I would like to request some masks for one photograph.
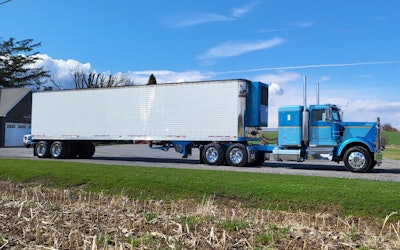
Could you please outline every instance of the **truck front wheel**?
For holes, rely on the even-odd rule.
[[[352,172],[368,172],[371,168],[373,163],[371,155],[365,148],[359,146],[356,146],[349,148],[345,153],[343,158],[346,169]]]
[[[203,162],[209,165],[217,165],[221,164],[224,160],[225,153],[224,151],[224,147],[217,143],[210,143],[205,146],[202,153]]]
[[[247,150],[245,146],[239,143],[234,143],[236,144],[233,144],[227,149],[226,154],[226,160],[229,165],[233,166],[240,167],[244,166],[248,164],[248,154]]]

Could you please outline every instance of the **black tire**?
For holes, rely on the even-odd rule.
[[[258,152],[256,155],[256,159],[248,164],[248,166],[254,167],[261,166],[265,161],[265,153],[261,152]]]
[[[86,142],[78,144],[76,149],[77,151],[77,156],[80,158],[87,159],[92,158],[95,152],[95,146],[93,143],[89,142]]]
[[[66,155],[66,158],[73,159],[77,157],[77,146],[76,142],[70,141],[72,142],[68,142],[69,148],[69,153],[67,157]]]
[[[370,152],[364,148],[359,146],[355,146],[350,148],[345,152],[343,160],[345,165],[346,169],[352,172],[357,172],[364,173],[369,171],[373,166],[373,161]]]
[[[57,141],[53,142],[50,148],[50,154],[52,158],[59,159],[63,159],[68,157],[70,152],[70,148],[68,143],[61,141]]]
[[[246,147],[242,144],[238,143],[234,143],[236,144],[233,144],[229,147],[228,148],[226,152],[226,160],[228,165],[238,167],[242,167],[247,165],[248,163],[248,153]]]
[[[49,158],[50,156],[50,150],[49,143],[45,141],[39,141],[39,142],[35,144],[35,151],[36,155],[40,158]]]
[[[210,165],[217,165],[221,164],[224,160],[225,155],[225,151],[223,146],[217,143],[211,143],[209,144],[208,144],[203,148],[202,157],[204,163]]]
[[[369,170],[371,170],[376,166],[378,162],[374,160]]]
[[[204,153],[204,146],[203,146],[199,148],[199,158],[200,164],[205,164],[203,157]]]

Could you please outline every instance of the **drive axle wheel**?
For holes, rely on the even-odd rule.
[[[371,155],[365,148],[359,146],[355,146],[350,148],[345,152],[344,157],[344,163],[347,170],[354,172],[367,172],[373,167],[373,163]]]
[[[249,163],[248,166],[253,167],[258,167],[262,165],[265,161],[265,153],[262,152],[258,152],[256,155],[256,156],[255,160]]]
[[[208,144],[204,147],[202,155],[203,162],[209,165],[217,165],[221,164],[224,160],[225,155],[224,148],[224,147],[217,143],[212,143]]]
[[[228,148],[226,152],[226,160],[228,164],[229,165],[239,167],[246,166],[248,163],[248,154],[247,150],[245,146],[239,143],[234,143],[236,144],[233,144],[229,147]]]

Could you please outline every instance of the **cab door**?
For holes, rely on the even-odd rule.
[[[310,110],[310,124],[309,131],[310,129],[309,138],[309,145],[317,147],[320,146],[333,146],[337,145],[337,140],[333,140],[332,133],[333,120],[330,118],[331,114],[330,109],[324,108],[317,108]]]

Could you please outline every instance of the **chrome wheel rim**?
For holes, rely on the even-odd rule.
[[[243,154],[242,150],[238,148],[236,148],[232,149],[229,153],[229,157],[231,162],[237,164],[241,162],[242,162],[243,158]]]
[[[55,157],[59,157],[61,153],[62,148],[61,147],[58,143],[54,145],[53,145],[51,150],[52,152],[52,156]]]
[[[360,169],[364,167],[366,163],[366,159],[364,155],[360,152],[352,152],[349,156],[348,161],[349,165],[353,168],[358,169]]]
[[[40,143],[37,147],[37,153],[39,157],[40,155],[40,157],[45,155],[46,153],[46,149],[45,145],[41,144]]]
[[[219,155],[218,151],[215,147],[211,147],[207,149],[205,153],[207,161],[210,163],[215,163],[218,159]]]

